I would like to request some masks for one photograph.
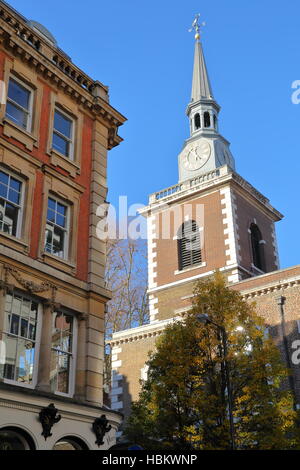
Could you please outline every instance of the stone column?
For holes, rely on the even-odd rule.
[[[101,407],[103,403],[103,378],[104,356],[104,303],[94,298],[89,298],[89,312],[87,324],[86,362],[86,368],[87,372],[86,379],[86,400]]]
[[[5,357],[5,346],[3,333],[5,320],[5,307],[6,289],[4,286],[4,284],[0,284],[0,382],[4,381],[3,380],[3,368],[4,366],[3,361]]]
[[[85,400],[86,374],[87,367],[86,360],[87,356],[86,351],[86,346],[87,338],[86,340],[87,330],[86,325],[87,319],[87,315],[81,314],[78,318],[78,323],[77,346],[76,363],[75,386],[75,397],[81,401]]]
[[[201,129],[204,129],[205,128],[204,123],[204,111],[200,110],[199,112],[201,121]]]
[[[50,375],[51,353],[51,346],[52,324],[52,319],[54,307],[52,302],[45,302],[43,306],[43,313],[42,328],[40,345],[39,358],[38,378],[37,389],[48,392],[50,392]]]
[[[6,293],[6,289],[4,285],[0,285],[0,339],[2,339],[2,333],[4,328],[5,312],[5,303]]]
[[[210,117],[210,128],[214,128],[214,124],[213,113],[210,109],[209,113]]]

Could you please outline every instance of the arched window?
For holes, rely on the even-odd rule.
[[[191,266],[201,263],[202,259],[201,252],[200,239],[199,228],[195,221],[190,220],[182,224],[178,232],[178,250],[179,270],[182,270]]]
[[[204,127],[206,127],[206,128],[211,126],[210,120],[210,116],[209,112],[206,111],[204,114]]]
[[[72,436],[66,436],[57,441],[54,445],[52,450],[89,450],[87,445],[80,439],[76,437]]]
[[[217,130],[217,118],[215,114],[213,115],[214,125],[214,129]]]
[[[29,434],[23,430],[15,427],[5,427],[0,429],[0,451],[9,450],[35,450],[35,446],[33,440]]]
[[[201,114],[197,113],[194,118],[194,122],[195,128],[196,130],[200,128],[201,128],[201,120],[200,115]]]
[[[263,249],[264,245],[262,242],[262,236],[260,231],[257,225],[253,223],[252,223],[250,227],[251,242],[252,254],[253,265],[262,271],[265,271],[264,255],[264,251]]]

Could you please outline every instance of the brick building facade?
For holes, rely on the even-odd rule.
[[[107,191],[106,167],[108,150],[122,142],[117,132],[125,118],[109,104],[108,88],[98,81],[94,81],[75,65],[58,46],[55,39],[45,27],[34,21],[29,21],[4,2],[0,2],[0,75],[2,96],[0,115],[0,382],[0,449],[49,449],[66,447],[80,449],[106,449],[115,443],[115,432],[121,422],[121,415],[103,405],[104,310],[110,294],[105,287],[105,243],[96,237],[97,207],[105,202]],[[52,436],[42,435],[41,410],[48,410],[52,402],[62,418],[51,429]],[[105,435],[103,446],[97,446],[92,424],[104,413],[112,429]]]
[[[201,43],[197,32],[196,39],[191,102],[186,109],[190,124],[190,136],[186,141],[178,158],[179,170],[179,180],[177,184],[150,195],[148,206],[140,211],[147,218],[148,236],[148,288],[150,312],[150,324],[115,333],[111,341],[113,374],[112,380],[111,407],[124,412],[127,417],[130,412],[130,403],[138,398],[141,385],[139,381],[145,379],[147,372],[145,365],[149,352],[155,349],[155,340],[163,331],[165,326],[184,315],[191,307],[195,280],[211,275],[217,268],[225,275],[230,288],[239,290],[245,298],[257,302],[257,311],[265,320],[286,362],[290,367],[295,338],[300,339],[300,305],[299,300],[300,266],[280,270],[276,238],[275,223],[283,217],[271,204],[269,200],[236,172],[234,158],[229,149],[229,142],[219,133],[218,122],[219,106],[214,98],[207,71]],[[300,403],[299,366],[293,365],[290,386],[294,392],[296,403]]]

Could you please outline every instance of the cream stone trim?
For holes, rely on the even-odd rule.
[[[280,291],[283,289],[288,289],[300,285],[300,275],[294,277],[288,278],[273,282],[269,284],[262,285],[261,287],[257,287],[243,290],[241,288],[240,292],[245,299],[258,297],[259,296],[268,294],[272,292]],[[277,273],[275,272],[269,273],[271,274]]]
[[[32,92],[32,101],[31,105],[32,111],[31,128],[30,130],[26,130],[12,122],[10,119],[5,117],[6,106],[1,106],[0,115],[0,122],[3,126],[3,132],[5,136],[14,138],[25,145],[28,150],[32,151],[34,146],[38,147],[39,143],[39,132],[41,115],[42,97],[42,85],[38,80],[37,75],[29,67],[25,67],[18,59],[11,60],[6,57],[4,65],[4,82],[7,93],[8,91],[9,78],[14,78],[19,82],[23,83]]]
[[[181,317],[174,317],[169,319],[158,321],[137,327],[133,328],[123,331],[114,333],[111,340],[106,341],[108,345],[109,343],[112,347],[119,346],[125,343],[142,340],[149,337],[155,337],[161,334],[167,325],[174,323],[178,321],[181,321]]]
[[[119,400],[119,397],[123,395],[123,375],[118,374],[118,370],[122,365],[122,360],[118,359],[118,355],[122,353],[122,348],[118,346],[113,346],[111,349],[111,360],[112,358],[111,366],[112,370],[111,375],[111,389],[110,394],[111,404],[111,408],[115,410],[119,410],[123,408],[123,402]]]
[[[148,296],[149,304],[149,309],[150,319],[150,323],[156,320],[155,319],[155,318],[159,311],[157,306],[158,300],[158,298],[151,294]]]
[[[43,207],[39,251],[39,259],[56,268],[67,272],[70,274],[75,274],[76,270],[77,257],[78,227],[78,220],[80,201],[80,194],[74,189],[67,184],[56,178],[56,174],[53,178],[52,174],[47,172],[45,176],[43,198]],[[67,204],[69,212],[69,228],[68,251],[67,257],[63,259],[49,254],[44,251],[45,236],[48,199],[51,195],[55,198],[62,199],[63,202]]]
[[[166,204],[175,202],[178,203],[181,199],[185,199],[190,196],[194,198],[197,193],[203,193],[208,190],[218,187],[223,186],[227,187],[230,184],[234,183],[236,188],[240,192],[251,201],[256,201],[260,208],[263,207],[266,212],[277,220],[280,220],[283,216],[274,208],[270,204],[268,199],[266,198],[250,184],[228,166],[224,165],[216,170],[208,173],[199,177],[193,178],[173,187],[165,189],[150,195],[149,200],[149,205],[139,210],[140,214],[146,215],[154,208],[158,209],[160,205],[166,208]],[[164,196],[159,197],[160,193]]]
[[[33,73],[39,74],[58,88],[62,89],[65,94],[70,96],[74,102],[79,102],[88,110],[93,114],[98,116],[110,130],[109,141],[109,149],[119,144],[122,140],[117,134],[117,129],[126,119],[112,107],[108,103],[108,88],[98,81],[94,81],[70,61],[65,54],[59,52],[59,49],[49,43],[45,37],[29,27],[23,17],[14,12],[7,6],[3,4],[1,4],[2,16],[0,19],[0,40],[3,46],[10,51],[9,53],[21,58],[23,63],[29,63]],[[29,42],[27,36],[31,38]],[[33,47],[35,43],[38,47]]]
[[[157,286],[157,282],[155,278],[157,277],[157,270],[156,272],[157,264],[157,260],[156,262],[157,254],[156,250],[157,246],[157,243],[153,241],[157,239],[156,228],[156,216],[155,214],[148,217],[147,222],[147,229],[148,251],[148,284],[149,290]],[[155,316],[158,312],[158,310],[154,312],[152,311],[151,321],[155,321]],[[151,316],[151,311],[150,314]]]
[[[148,289],[148,294],[155,293],[161,290],[163,290],[169,287],[171,287],[186,283],[188,283],[195,280],[195,281],[200,278],[205,277],[212,275],[215,271],[216,270],[211,270],[188,278],[176,281],[166,284],[150,289]],[[224,268],[220,268],[220,271],[224,272],[231,271],[236,268],[245,270],[240,266],[236,264],[235,265],[223,267]]]
[[[227,276],[229,277],[227,278],[229,283],[234,283],[239,282],[240,278],[239,270],[238,269],[231,271],[231,275]]]
[[[83,116],[78,108],[78,104],[75,103],[69,98],[59,91],[56,92],[52,91],[50,98],[50,110],[49,125],[47,145],[47,152],[50,156],[50,160],[53,165],[61,167],[73,177],[81,173],[82,134],[83,130]],[[72,119],[73,125],[73,134],[72,143],[73,149],[70,158],[61,154],[56,150],[52,148],[53,131],[54,123],[54,115],[56,109],[60,110]]]
[[[89,217],[90,221],[89,228],[89,243],[88,266],[88,280],[90,288],[95,289],[105,287],[105,276],[106,244],[106,240],[98,237],[97,228],[98,223],[102,222],[105,216],[105,208],[109,207],[106,200],[107,194],[107,147],[108,131],[102,124],[95,120],[93,124],[92,143],[92,168],[91,175],[90,196]],[[99,207],[104,210],[98,212]]]
[[[42,166],[42,170],[45,174],[50,175],[56,179],[61,181],[64,184],[68,186],[74,190],[79,193],[83,193],[85,189],[83,186],[62,174],[58,172],[49,166],[45,164]]]
[[[140,377],[142,381],[146,382],[148,377],[149,364],[145,364],[143,368],[142,367],[140,371],[141,373]]]
[[[237,207],[235,203],[236,198],[230,186],[220,189],[220,195],[224,197],[221,200],[221,204],[226,206],[222,211],[222,213],[225,217],[223,219],[223,224],[228,226],[224,229],[225,241],[225,246],[229,246],[224,253],[230,258],[226,261],[226,265],[229,266],[241,262],[241,256],[240,254],[241,250],[240,246],[238,242],[239,238],[238,232],[237,213]]]
[[[27,161],[19,158],[19,156],[5,148],[4,149],[0,143],[0,169],[10,174],[21,181],[23,186],[21,222],[20,231],[20,237],[14,237],[1,232],[0,233],[0,244],[4,244],[11,248],[24,253],[28,253],[31,234],[31,224],[32,220],[31,216],[36,175],[35,168]]]
[[[188,306],[177,309],[174,310],[174,314],[179,315],[183,315],[185,314],[191,309],[192,305]],[[194,295],[191,295],[187,296],[181,297],[182,300],[192,298],[194,297]]]
[[[36,395],[25,394],[20,394],[20,392],[17,388],[14,392],[3,390],[1,390],[1,394],[0,407],[9,408],[32,413],[38,414],[43,406],[47,406],[49,403],[49,399]],[[57,400],[55,404],[62,416],[69,419],[80,420],[83,422],[90,422],[92,417],[99,417],[99,406],[93,406],[87,407],[76,403],[76,411],[74,411],[74,403]],[[112,421],[114,424],[118,424],[121,420],[121,416],[111,413],[110,410],[105,410],[108,419]]]
[[[40,168],[43,166],[43,162],[39,161],[39,160],[32,156],[27,152],[21,149],[7,140],[5,139],[1,139],[1,149],[3,148],[4,150],[12,153],[19,156],[24,160],[31,164],[34,168]]]
[[[272,222],[271,225],[272,247],[273,245],[274,251],[274,256],[277,269],[280,269],[280,263],[278,246],[277,241],[276,231],[274,222]]]
[[[174,275],[178,275],[183,274],[187,272],[201,268],[206,266],[207,265],[206,262],[201,262],[203,263],[200,263],[191,267],[180,270],[176,270],[174,271]]]

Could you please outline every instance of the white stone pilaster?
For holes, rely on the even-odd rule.
[[[236,197],[233,192],[230,186],[220,189],[220,193],[222,197],[221,202],[223,206],[222,213],[224,217],[223,220],[223,224],[227,226],[224,228],[225,244],[225,254],[230,257],[226,262],[226,266],[236,265],[241,263],[242,259],[241,254],[241,248],[239,244],[239,238],[238,229],[239,229],[237,217],[237,212]],[[240,279],[238,270],[234,270],[228,278],[228,282],[238,282]]]

